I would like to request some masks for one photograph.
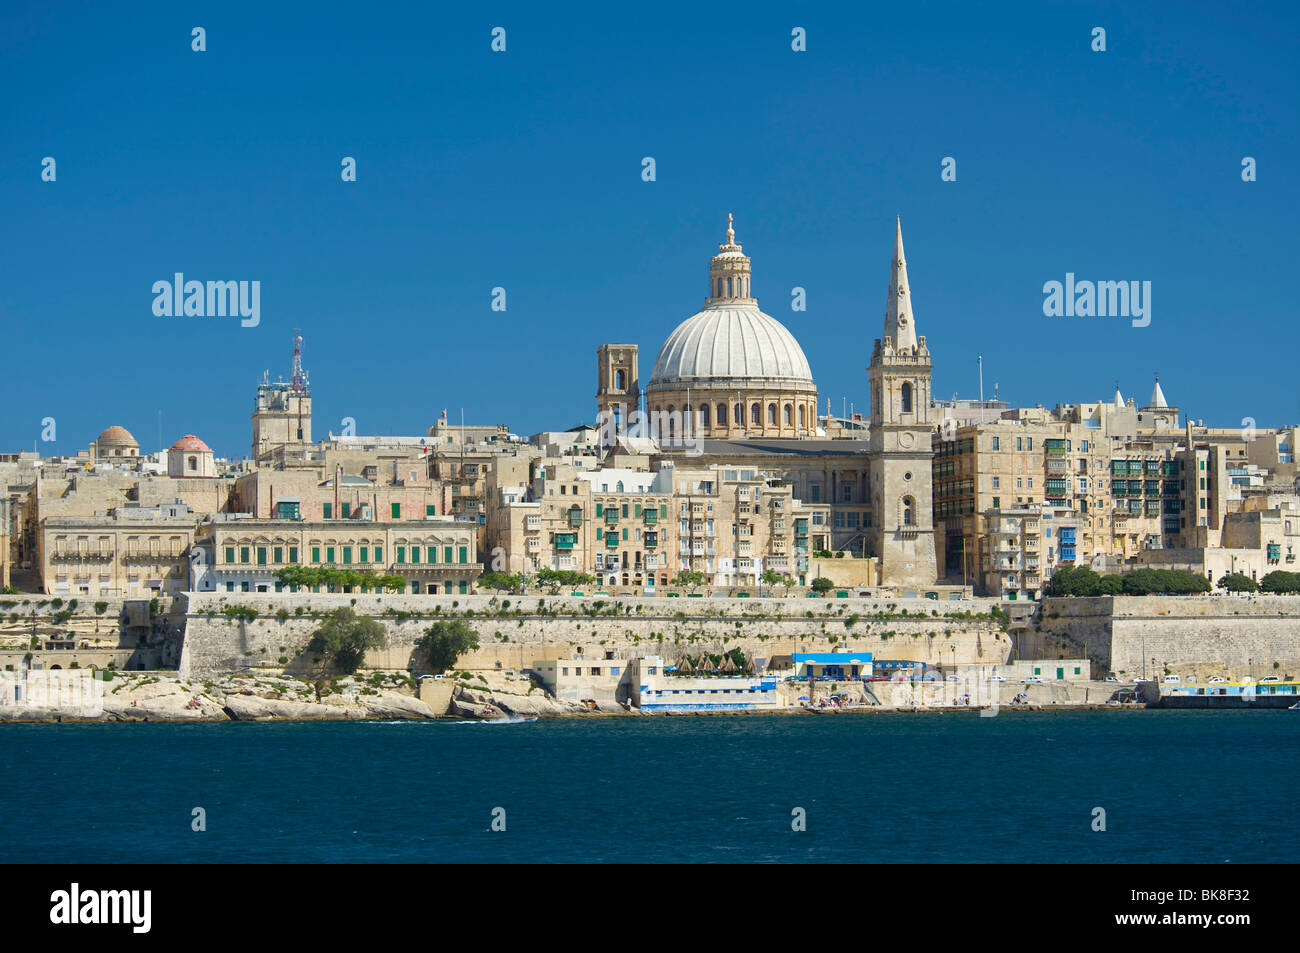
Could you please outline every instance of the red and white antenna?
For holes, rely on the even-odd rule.
[[[291,392],[298,394],[306,394],[308,386],[307,373],[303,370],[301,347],[303,339],[299,329],[295,329],[295,333],[291,377]]]

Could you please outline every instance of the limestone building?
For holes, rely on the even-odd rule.
[[[197,591],[260,592],[283,591],[276,579],[277,571],[295,565],[326,568],[368,570],[377,575],[400,575],[406,578],[410,594],[466,594],[473,591],[474,580],[481,574],[474,525],[447,518],[379,523],[365,518],[326,520],[258,519],[235,514],[211,517],[199,527],[193,562],[193,588]]]
[[[179,439],[167,452],[167,468],[168,476],[175,479],[184,478],[210,479],[218,477],[213,451],[201,440],[192,434],[188,434]]]

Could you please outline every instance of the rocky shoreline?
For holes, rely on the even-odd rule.
[[[441,682],[425,696],[435,700],[436,709],[418,696],[412,677],[398,672],[335,679],[318,689],[304,681],[276,675],[240,675],[196,685],[170,673],[118,673],[111,681],[102,682],[102,707],[0,705],[0,723],[120,722],[339,721],[453,720],[514,721],[564,717],[646,717],[646,713],[630,706],[608,703],[594,706],[558,701],[527,680],[476,678],[479,682],[471,688],[469,676]],[[908,704],[867,704],[812,710],[796,705],[743,714],[810,715],[899,714],[971,712],[971,707],[937,704],[916,705]],[[1126,710],[1142,706],[1063,701],[1059,703],[1003,705],[998,712],[1082,710]],[[654,713],[669,717],[725,715],[736,712],[687,711]]]

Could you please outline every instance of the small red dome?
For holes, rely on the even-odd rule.
[[[187,434],[175,443],[170,449],[174,451],[188,451],[211,452],[210,448],[200,439],[192,434]]]

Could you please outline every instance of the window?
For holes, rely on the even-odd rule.
[[[992,439],[992,450],[996,451],[999,450],[999,438],[995,435]]]
[[[774,403],[768,405],[768,421],[769,425],[777,425],[777,408]]]
[[[992,489],[1000,489],[1000,478],[996,476],[992,478]]]
[[[383,559],[382,551],[382,547],[376,546],[374,549],[374,561],[377,563],[382,563]]]
[[[321,552],[320,547],[316,546],[311,548],[311,562],[318,565],[321,561]]]
[[[438,561],[437,557],[438,555],[438,546],[428,546],[428,562],[435,565]]]
[[[294,564],[298,563],[298,547],[289,547],[289,563]]]
[[[343,556],[343,565],[349,565],[352,563],[352,546],[345,546],[342,548]]]
[[[250,547],[240,547],[240,563],[250,563]]]
[[[341,504],[341,517],[345,519],[350,518],[351,514],[351,505],[348,501]]]
[[[806,425],[805,420],[805,409],[801,404],[798,409],[798,424],[800,428],[805,428]]]
[[[283,563],[283,547],[274,547],[273,552],[273,561],[275,564],[279,564]]]
[[[230,563],[235,563],[235,551],[234,547],[225,547],[225,562]]]
[[[1026,438],[1028,452],[1033,450],[1033,438],[1031,437]]]
[[[853,502],[853,486],[846,484],[842,486],[842,502]]]
[[[754,403],[751,407],[751,423],[755,425],[761,425],[761,409],[759,403]]]
[[[992,502],[992,506],[996,509],[1000,508],[1000,497],[994,496]]]
[[[267,548],[263,546],[259,546],[257,549],[257,565],[267,565]]]
[[[785,426],[793,426],[793,410],[792,405],[786,404],[783,411],[783,421]]]
[[[369,550],[367,546],[361,546],[359,550],[359,562],[363,564],[367,563],[368,561]]]
[[[915,524],[914,499],[906,496],[903,500],[902,525],[907,526],[911,526]]]
[[[710,407],[706,404],[700,405],[700,423],[702,427],[710,427]]]
[[[716,422],[719,427],[726,426],[727,422],[727,411],[725,403],[719,403],[716,407]]]
[[[904,382],[900,391],[901,403],[901,413],[911,413],[913,409],[913,389],[910,382]]]
[[[323,517],[328,520],[332,518],[332,504],[327,502],[323,504]]]
[[[397,520],[400,519],[400,502],[394,502],[390,504],[390,515],[393,520]]]
[[[468,554],[468,547],[463,546],[459,548],[459,563],[464,564],[468,562],[467,552]]]
[[[331,547],[326,547],[326,562],[331,565],[335,563],[336,556],[335,555],[335,547],[329,546]]]
[[[443,550],[444,562],[448,563],[452,563],[453,559],[452,556],[453,548],[450,546],[444,546]]]
[[[412,546],[410,549],[410,562],[417,565],[420,561],[420,546]]]
[[[1016,441],[1016,447],[1017,451],[1023,450],[1023,438],[1017,436]]]
[[[405,555],[406,551],[406,547],[400,545],[396,547],[396,564],[405,564],[406,560]]]

